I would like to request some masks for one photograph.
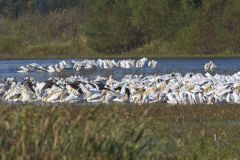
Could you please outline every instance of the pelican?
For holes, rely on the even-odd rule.
[[[35,98],[35,93],[33,89],[32,90],[31,86],[28,85],[30,84],[24,83],[22,86],[21,90],[21,94],[20,99],[21,97],[22,102],[32,102]]]
[[[152,68],[156,68],[157,66],[157,61],[153,60],[152,60],[148,62],[148,67]]]
[[[56,72],[56,70],[53,65],[51,65],[47,67],[47,72],[52,73]]]
[[[210,62],[205,64],[204,66],[204,70],[207,72],[211,72],[216,71],[214,70],[218,67],[211,61]]]
[[[18,71],[16,72],[23,73],[30,72],[30,71],[27,67],[23,66],[20,66]]]
[[[104,99],[103,103],[107,103],[107,104],[112,101],[116,98],[117,98],[116,94],[113,92],[109,90],[103,90],[102,95],[101,96],[105,97],[102,99]]]
[[[4,100],[7,101],[18,101],[18,100],[21,95],[22,89],[21,91],[22,87],[22,84],[20,83],[13,83],[10,88],[11,89],[7,90],[3,96]]]
[[[178,101],[176,99],[176,95],[173,93],[169,93],[166,95],[168,99],[167,103],[172,104],[178,104]]]
[[[55,102],[59,100],[62,94],[64,94],[64,89],[62,89],[56,86],[52,86],[54,87],[47,89],[47,94],[44,98],[43,96],[43,101],[46,102]]]
[[[144,58],[141,59],[136,62],[136,66],[137,68],[141,68],[144,67],[148,60],[148,59],[144,57]]]

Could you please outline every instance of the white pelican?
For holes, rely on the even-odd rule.
[[[29,72],[31,71],[27,68],[28,67],[22,66],[18,68],[20,69],[16,72],[22,73]]]
[[[205,64],[204,66],[204,70],[207,72],[211,72],[216,71],[214,70],[218,67],[211,61],[210,62]]]
[[[148,59],[144,57],[144,58],[141,59],[136,62],[136,68],[140,68],[144,67],[148,60]]]
[[[157,61],[153,60],[152,60],[148,62],[148,67],[152,68],[156,68],[157,66]]]

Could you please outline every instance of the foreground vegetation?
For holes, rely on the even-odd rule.
[[[49,0],[1,0],[0,5],[0,59],[27,59],[78,58],[115,57],[119,58],[124,57],[218,57],[239,57],[240,49],[239,45],[240,37],[240,22],[239,18],[240,10],[240,2],[236,0],[155,0],[150,1],[146,0],[124,0],[120,1],[114,0],[59,0],[55,1]]]
[[[177,106],[159,105],[155,104],[146,106],[112,105],[105,106],[101,105],[91,106],[87,106],[67,105],[63,106],[59,105],[46,107],[26,105],[22,106],[7,106],[2,104],[0,108],[0,141],[1,159],[112,159],[214,159],[237,159],[240,155],[239,143],[240,115],[240,109],[238,105],[220,106]]]

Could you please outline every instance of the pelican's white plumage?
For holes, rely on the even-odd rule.
[[[205,64],[204,66],[204,70],[207,72],[211,72],[216,71],[214,70],[218,67],[211,61],[210,62]]]

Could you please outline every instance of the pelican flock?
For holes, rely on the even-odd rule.
[[[43,82],[34,80],[35,78],[27,77],[21,81],[18,81],[14,78],[6,78],[4,81],[0,83],[0,96],[3,102],[39,102],[62,103],[109,103],[113,102],[126,103],[138,103],[136,104],[153,103],[184,104],[224,104],[228,103],[235,104],[240,104],[240,71],[232,75],[221,75],[217,74],[213,75],[209,73],[204,74],[198,73],[188,73],[183,75],[179,73],[175,73],[160,75],[151,75],[147,76],[139,75],[126,75],[120,80],[115,80],[113,76],[107,77],[102,77],[98,76],[91,80],[85,77],[79,76],[73,76],[66,78],[51,78]],[[144,64],[139,62],[139,66]]]
[[[141,68],[146,67],[153,68],[157,67],[157,61],[153,60],[148,60],[147,58],[143,58],[139,60],[130,59],[126,60],[121,60],[117,61],[113,60],[105,60],[101,59],[95,60],[73,60],[68,62],[64,60],[54,65],[42,65],[35,63],[27,64],[29,65],[19,67],[18,70],[19,73],[32,72],[46,72],[51,73],[60,72],[66,70],[74,70],[78,71],[82,69],[89,69],[100,68],[104,69],[115,68],[127,68],[125,69],[132,68]]]

